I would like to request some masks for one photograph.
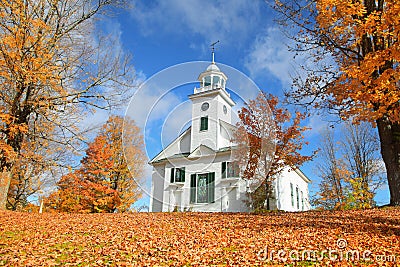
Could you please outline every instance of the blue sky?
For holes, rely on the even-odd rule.
[[[288,51],[287,46],[288,41],[274,22],[274,14],[267,2],[260,0],[231,0],[227,1],[209,0],[168,0],[140,1],[134,0],[132,10],[119,11],[116,15],[106,19],[100,23],[101,27],[116,38],[115,46],[134,56],[132,62],[135,68],[139,79],[145,81],[159,75],[169,67],[179,64],[196,61],[207,61],[202,63],[206,67],[211,58],[210,44],[218,40],[220,41],[216,46],[216,62],[238,70],[248,76],[260,89],[278,96],[282,99],[284,89],[290,89],[291,76],[301,62],[301,58],[294,62],[292,53]],[[178,135],[181,130],[187,126],[187,119],[191,115],[186,112],[176,112],[177,115],[172,115],[178,105],[183,111],[188,110],[187,96],[193,92],[194,82],[172,88],[173,93],[165,95],[158,103],[158,107],[152,110],[153,124],[147,126],[145,134],[147,154],[151,158],[157,154],[165,144]],[[319,145],[319,132],[328,124],[316,116],[312,116],[305,124],[313,128],[306,136],[310,144],[308,150],[316,149]],[[315,161],[305,165],[301,170],[314,181],[309,187],[312,195],[318,188],[318,180],[315,175],[314,169]],[[142,103],[136,105],[133,109],[144,118],[141,112],[141,105],[153,103],[158,94],[154,91],[141,95]],[[378,194],[378,205],[388,202],[387,188]],[[168,119],[173,127],[169,127],[164,136],[160,138],[160,128]],[[188,75],[193,77],[184,77],[182,81],[195,81],[196,77],[193,73],[182,71],[179,75]],[[138,205],[148,204],[149,197],[145,196]],[[149,187],[150,171],[148,171],[145,186]],[[171,79],[180,78],[172,74]],[[172,120],[177,116],[182,118],[179,120]],[[233,77],[228,77],[228,87],[230,81]]]

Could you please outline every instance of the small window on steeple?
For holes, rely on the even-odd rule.
[[[208,118],[206,115],[205,117],[201,117],[200,126],[200,131],[204,131],[208,130]]]
[[[220,77],[218,76],[214,76],[213,79],[213,88],[220,87],[219,85],[220,79]]]
[[[208,86],[211,85],[211,76],[207,76],[206,75],[205,80],[204,86]]]

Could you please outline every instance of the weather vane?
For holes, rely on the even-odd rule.
[[[215,49],[215,45],[220,42],[219,41],[218,39],[217,41],[213,43],[210,45],[212,48],[212,63],[215,63],[214,57],[215,51],[214,53]]]

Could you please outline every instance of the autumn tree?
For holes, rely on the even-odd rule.
[[[21,150],[15,161],[12,171],[11,179],[7,197],[7,209],[16,210],[25,210],[25,206],[30,205],[29,198],[31,201],[35,198],[41,198],[42,193],[54,185],[57,180],[65,170],[63,163],[70,163],[73,155],[64,151],[58,144],[53,143],[43,147],[41,147],[39,142],[31,141],[27,135],[22,144]]]
[[[281,14],[280,23],[284,25],[295,42],[292,48],[298,54],[311,58],[311,64],[303,63],[303,69],[305,76],[294,79],[294,89],[286,94],[295,102],[301,104],[335,112],[343,119],[348,119],[356,123],[360,121],[367,121],[377,126],[380,140],[381,152],[386,167],[388,183],[390,191],[390,205],[400,205],[400,110],[399,69],[400,51],[399,42],[400,20],[400,2],[393,0],[334,1],[330,0],[312,0],[294,1],[278,0],[275,7]]]
[[[343,208],[346,202],[346,193],[348,189],[347,177],[350,175],[344,163],[342,158],[338,157],[338,146],[337,146],[332,132],[327,129],[321,136],[322,140],[321,141],[320,161],[316,168],[318,176],[322,179],[319,185],[319,190],[313,204],[324,209],[328,209],[330,210]]]
[[[371,208],[375,205],[374,198],[376,191],[382,184],[382,170],[380,157],[376,154],[379,150],[378,139],[372,126],[365,123],[358,125],[352,125],[346,122],[340,130],[342,134],[340,139],[335,138],[333,130],[326,129],[322,136],[321,159],[317,166],[317,172],[321,179],[319,186],[319,191],[314,201],[315,206],[325,209]]]
[[[348,202],[350,203],[350,207],[359,208],[369,208],[375,206],[374,198],[377,190],[383,183],[384,172],[382,159],[377,153],[379,150],[379,140],[372,126],[365,123],[361,123],[356,125],[352,125],[349,123],[345,123],[343,129],[344,135],[343,133],[344,140],[342,141],[343,153],[343,157],[348,166],[347,169],[349,169],[351,174],[350,184],[351,188],[350,194],[348,196]]]
[[[85,173],[86,179],[96,181],[101,181],[109,187],[117,192],[121,203],[114,208],[120,211],[127,211],[133,203],[140,198],[142,192],[139,187],[143,174],[144,167],[146,163],[146,158],[144,152],[143,136],[141,135],[140,130],[131,119],[118,116],[111,116],[103,126],[99,134],[86,151],[86,156],[82,161],[82,165],[81,169]]]
[[[46,164],[44,158],[43,151],[38,147],[32,147],[32,144],[26,140],[22,143],[21,154],[16,158],[12,174],[7,197],[7,209],[16,210],[21,210],[29,203],[28,198],[37,193],[44,187],[46,182],[50,182],[51,172],[54,166],[49,166],[51,163]]]
[[[243,178],[248,179],[253,188],[250,188],[251,192],[249,196],[250,201],[248,204],[254,209],[271,209],[271,200],[273,197],[273,180],[288,166],[294,169],[300,167],[303,163],[312,159],[317,151],[313,151],[311,155],[302,155],[300,151],[306,143],[303,139],[303,134],[308,128],[300,125],[303,119],[305,119],[305,114],[298,112],[292,117],[291,113],[286,109],[279,106],[278,98],[272,95],[267,95],[260,93],[254,100],[250,100],[239,112],[240,121],[237,125],[238,128],[234,136],[233,140],[237,145],[234,156],[238,161],[243,171]]]
[[[119,116],[111,116],[102,128],[92,143],[90,143],[86,151],[86,156],[82,159],[80,168],[69,174],[64,176],[58,183],[59,190],[48,199],[52,207],[61,211],[76,212],[113,212],[117,211],[122,212],[129,210],[132,204],[140,198],[142,192],[140,188],[146,159],[143,147],[143,138],[138,127],[135,125],[134,121],[128,118],[124,119]]]
[[[110,108],[124,100],[134,84],[133,70],[129,65],[129,56],[115,49],[112,38],[104,36],[96,28],[96,17],[104,14],[108,7],[123,5],[124,0],[60,0],[56,1],[40,0],[0,0],[0,166],[0,208],[4,208],[8,191],[16,161],[23,157],[29,157],[22,150],[23,143],[27,138],[37,146],[45,148],[51,144],[59,144],[62,150],[75,149],[77,140],[83,139],[76,125],[86,112],[96,108]]]

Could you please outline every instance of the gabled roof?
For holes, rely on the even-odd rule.
[[[235,130],[237,130],[237,127],[234,125],[227,122],[223,120],[219,119],[219,121],[223,127],[232,132]]]
[[[296,167],[292,167],[293,170],[294,168],[294,170],[306,183],[310,183],[312,182],[300,169]]]
[[[196,148],[188,157],[190,159],[199,158],[203,156],[206,156],[215,155],[216,151],[215,151],[211,148],[205,145],[202,144]]]
[[[154,157],[147,163],[152,164],[160,161],[167,158],[166,154],[165,153],[166,150],[181,140],[187,135],[190,135],[191,131],[191,126],[181,134],[167,146]],[[176,157],[178,154],[174,155],[172,155]],[[185,156],[183,153],[182,156]],[[170,158],[171,158],[171,156],[167,157]]]
[[[189,128],[182,133],[167,146],[147,163],[152,164],[157,163],[164,160],[168,158],[176,158],[180,157],[197,158],[201,155],[209,155],[221,152],[231,151],[229,147],[225,147],[220,149],[217,151],[215,151],[211,148],[207,146],[203,145],[201,145],[195,149],[192,153],[179,153],[167,156],[164,152],[174,145],[179,142],[186,136],[191,134],[191,125]],[[223,127],[229,131],[233,131],[235,128],[235,126],[231,124],[220,119],[219,120],[220,122]]]

